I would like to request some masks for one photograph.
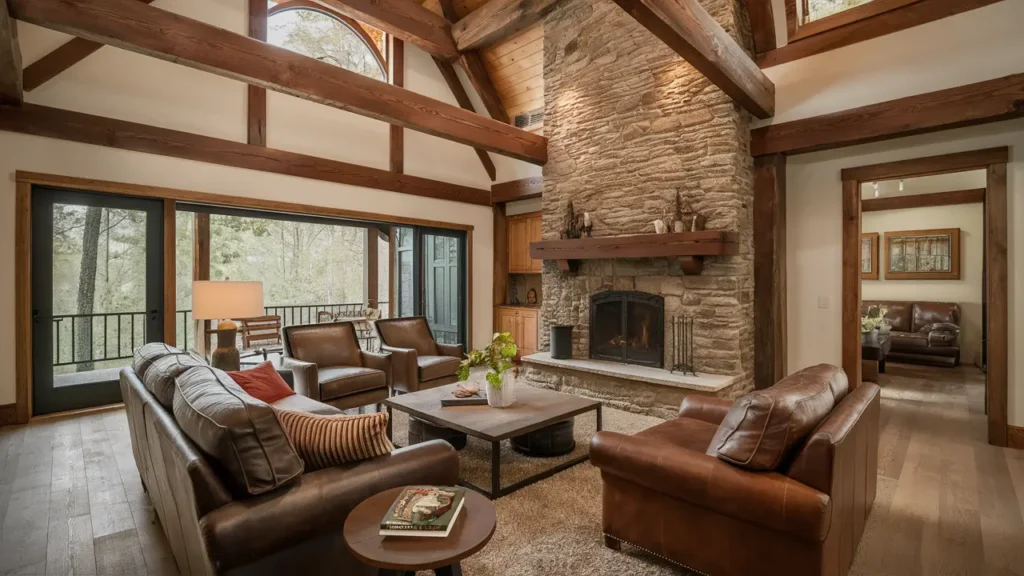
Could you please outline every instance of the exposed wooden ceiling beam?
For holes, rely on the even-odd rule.
[[[438,68],[457,101],[462,108],[470,111],[474,111],[473,105],[455,70],[454,66],[449,62],[440,58],[434,57],[434,60]],[[496,167],[486,151],[475,148],[476,153],[489,177],[492,182],[496,179]]]
[[[789,36],[799,38],[785,45],[758,55],[758,63],[761,68],[767,68],[896,32],[933,21],[1002,1],[1003,0],[923,0],[852,22],[842,26],[809,36],[801,36],[795,13],[789,14]],[[871,2],[850,10],[870,10],[875,2]],[[787,11],[795,10],[795,2],[787,4]]]
[[[775,101],[775,87],[743,49],[714,19],[696,0],[616,0],[617,4],[693,66],[744,108],[759,118],[768,118],[774,115]]]
[[[774,17],[771,0],[745,0],[751,24],[755,52],[760,54],[776,48],[777,42]]]
[[[1024,73],[1002,78],[865,106],[849,110],[759,128],[751,131],[751,150],[754,157],[776,153],[797,154],[830,149],[947,129],[1024,117]]]
[[[255,170],[413,195],[481,205],[490,205],[490,191],[418,177],[275,149],[98,116],[25,103],[20,106],[0,106],[0,130],[26,134],[246,169]]]
[[[887,197],[862,200],[861,208],[862,212],[866,212],[936,206],[968,204],[973,203],[981,203],[985,201],[986,188],[974,189],[935,193]]]
[[[543,177],[531,177],[518,180],[494,184],[491,186],[491,203],[496,204],[513,201],[540,198],[543,191]]]
[[[452,60],[459,56],[452,34],[449,22],[442,16],[433,12],[414,0],[314,0],[320,4],[326,6],[344,15],[377,28],[389,34],[418,46],[431,55]]]
[[[21,54],[18,40],[16,23],[8,11],[8,6],[4,1],[0,0],[0,103],[9,104],[20,104],[23,99],[23,88]]]
[[[24,69],[24,88],[26,92],[31,92],[86,58],[101,48],[104,44],[81,38],[74,38],[40,58]],[[138,0],[148,4],[155,0]]]
[[[491,117],[505,123],[510,123],[509,116],[478,51],[473,50],[462,53],[459,62]],[[459,18],[452,0],[440,0],[439,4],[445,18],[450,22],[457,22]]]
[[[547,159],[546,138],[427,97],[278,47],[132,0],[9,0],[13,17],[38,25],[206,71],[468,145],[537,164],[544,164]]]
[[[452,27],[452,34],[459,51],[475,50],[487,47],[531,26],[540,20],[556,6],[558,0],[491,0],[482,6],[457,22]]]

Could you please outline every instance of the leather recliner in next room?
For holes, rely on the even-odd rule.
[[[600,431],[591,442],[591,462],[600,469],[603,482],[602,520],[606,546],[617,549],[621,542],[638,546],[696,572],[713,576],[844,576],[849,568],[875,498],[879,433],[879,387],[867,382],[848,392],[848,380],[841,368],[823,364],[799,371],[767,389],[753,392],[733,402],[716,398],[691,396],[684,399],[678,417],[632,436]]]

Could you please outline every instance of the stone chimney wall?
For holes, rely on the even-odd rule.
[[[666,367],[671,359],[670,320],[675,314],[694,317],[695,362],[698,372],[742,376],[745,390],[753,387],[753,165],[749,148],[749,114],[611,0],[565,0],[545,20],[545,134],[549,140],[549,161],[544,168],[543,239],[559,239],[570,198],[577,212],[591,213],[594,237],[653,233],[652,220],[673,216],[677,191],[686,205],[707,217],[707,228],[740,232],[740,255],[706,259],[702,275],[684,277],[677,262],[664,259],[581,261],[577,275],[562,274],[553,261],[544,263],[541,350],[548,350],[550,325],[574,324],[574,357],[588,357],[589,296],[610,289],[639,290],[664,295],[666,307]],[[702,4],[744,47],[752,44],[746,13],[737,0],[702,0]]]

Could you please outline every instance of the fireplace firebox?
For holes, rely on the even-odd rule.
[[[664,366],[664,298],[658,295],[634,291],[608,291],[592,295],[590,299],[590,358],[608,360],[660,368]]]

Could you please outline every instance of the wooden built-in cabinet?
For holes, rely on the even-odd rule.
[[[511,333],[518,346],[520,357],[535,353],[538,349],[539,323],[539,309],[527,307],[499,306],[495,310],[495,326],[498,331]]]
[[[507,221],[508,239],[508,272],[512,274],[528,274],[541,273],[543,260],[535,260],[530,257],[530,243],[541,241],[541,212],[509,216]]]

